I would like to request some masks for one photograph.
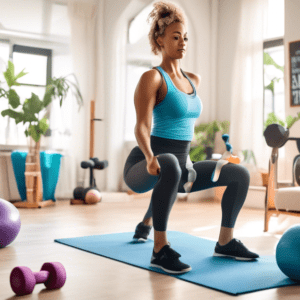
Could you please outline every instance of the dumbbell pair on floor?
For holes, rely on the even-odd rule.
[[[16,267],[12,270],[10,277],[10,282],[12,290],[19,296],[24,295],[31,294],[33,291],[36,284],[43,283],[49,290],[61,288],[65,283],[66,279],[66,271],[64,267],[61,263],[57,262],[50,263],[44,263],[40,271],[41,272],[32,272],[29,268],[24,266]]]
[[[76,187],[74,190],[73,195],[74,199],[71,200],[71,204],[95,204],[101,201],[102,197],[100,192],[97,188],[93,187],[84,188],[82,187]]]

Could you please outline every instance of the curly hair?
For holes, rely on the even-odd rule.
[[[182,9],[178,6],[173,3],[165,1],[159,1],[154,3],[153,4],[154,8],[148,16],[147,21],[149,24],[149,19],[152,18],[152,22],[150,30],[148,36],[151,48],[151,52],[157,55],[161,52],[160,46],[157,42],[157,38],[160,36],[164,36],[166,27],[171,24],[177,22],[187,25],[187,19]]]

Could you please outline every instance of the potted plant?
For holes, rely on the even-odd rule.
[[[191,161],[195,162],[207,159],[211,159],[213,151],[215,140],[215,136],[216,132],[220,131],[224,134],[229,132],[229,128],[230,122],[226,121],[221,122],[214,120],[213,122],[207,123],[202,123],[195,127],[194,134],[194,138],[191,143],[190,155]]]
[[[294,117],[290,116],[287,117],[285,122],[278,117],[273,112],[268,114],[268,117],[264,124],[263,136],[264,136],[269,147],[275,147],[280,147],[279,148],[283,146],[287,140],[289,135],[289,128],[291,128],[294,123],[300,119],[300,112],[298,113],[298,117]],[[252,157],[254,164],[251,170],[254,171],[258,168],[257,167],[255,156],[252,150],[245,150],[241,152],[243,152],[244,158],[243,164],[250,168],[250,161]],[[261,169],[257,170],[261,173],[263,181],[263,186],[267,186],[268,182],[268,171]],[[287,129],[283,128],[287,126]]]
[[[74,94],[80,106],[83,105],[83,101],[75,74],[69,74],[74,75],[77,85],[67,79],[68,75],[64,77],[55,78],[51,78],[49,84],[48,84],[42,101],[36,94],[32,93],[30,98],[25,100],[23,104],[21,104],[19,95],[17,93],[12,87],[22,85],[16,80],[27,74],[23,70],[17,75],[14,74],[14,64],[9,60],[7,70],[3,73],[8,87],[8,91],[0,87],[0,98],[4,98],[8,99],[9,108],[0,112],[3,117],[7,116],[14,119],[16,124],[23,122],[23,125],[28,125],[24,132],[26,136],[30,138],[29,149],[26,159],[25,175],[27,194],[27,206],[22,205],[22,207],[41,207],[39,202],[43,200],[41,186],[40,151],[40,138],[47,133],[49,126],[48,118],[49,112],[46,112],[42,118],[39,117],[40,112],[48,107],[52,101],[57,97],[60,99],[60,108],[67,95],[71,84],[71,86],[76,90]],[[47,201],[43,201],[45,206],[47,205]]]
[[[298,117],[294,117],[290,116],[286,117],[286,121],[285,122],[275,115],[273,112],[268,114],[268,117],[264,124],[264,132],[268,126],[272,124],[279,124],[284,127],[286,126],[288,130],[289,129],[290,129],[295,122],[299,120],[300,120],[300,112],[298,112]]]

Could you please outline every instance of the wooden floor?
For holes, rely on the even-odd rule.
[[[0,250],[0,299],[66,299],[79,300],[98,299],[155,300],[231,299],[235,298],[251,300],[286,299],[299,299],[300,287],[286,287],[261,291],[237,296],[233,296],[208,288],[180,280],[169,276],[146,270],[115,261],[54,242],[54,239],[130,231],[134,231],[136,224],[142,220],[149,203],[150,198],[143,198],[137,199],[124,193],[103,193],[103,201],[95,205],[70,205],[69,200],[58,200],[55,206],[38,209],[19,209],[22,223],[21,231],[15,241],[7,247]],[[211,201],[196,201],[186,202],[177,200],[169,217],[168,230],[182,231],[189,234],[214,240],[218,239],[221,220],[221,208],[220,203]],[[251,250],[261,255],[273,255],[281,235],[276,232],[278,225],[275,217],[271,218],[270,233],[263,233],[263,210],[242,208],[236,223],[234,237],[238,238]],[[66,285],[59,290],[51,291],[46,290],[43,284],[38,284],[31,295],[20,297],[15,297],[9,283],[10,271],[17,266],[27,266],[35,272],[39,271],[43,263],[59,261],[65,266],[67,273]]]

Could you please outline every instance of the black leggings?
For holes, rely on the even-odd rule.
[[[187,181],[188,177],[188,170],[185,165],[190,148],[190,141],[174,140],[151,136],[151,146],[154,156],[160,155],[157,157],[161,170],[159,175],[150,175],[147,170],[147,163],[144,154],[138,146],[134,147],[127,158],[124,169],[124,181],[130,189],[137,193],[143,193],[153,189],[150,205],[144,219],[152,217],[155,231],[166,231],[169,215],[177,196],[177,192],[185,193],[183,186]],[[198,191],[220,186],[227,186],[223,196],[221,204],[222,212],[222,219],[221,226],[230,228],[234,227],[238,215],[245,201],[248,191],[250,179],[250,175],[248,170],[244,166],[230,163],[223,166],[219,178],[216,183],[211,181],[211,177],[217,162],[215,161],[206,160],[197,162],[193,164],[193,168],[197,173],[197,177],[190,192]]]

